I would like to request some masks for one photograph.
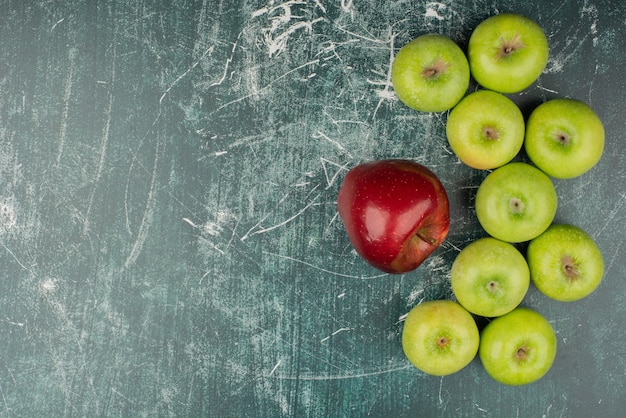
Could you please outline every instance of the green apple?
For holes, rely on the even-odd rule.
[[[525,122],[521,111],[513,101],[502,94],[487,90],[481,90],[472,93],[463,98],[451,111],[446,124],[446,132],[449,143],[453,151],[461,161],[472,168],[481,169],[491,169],[499,167],[511,161],[519,152],[523,145],[525,128]]]
[[[427,112],[441,112],[449,109],[458,103],[465,94],[469,85],[470,74],[468,61],[464,53],[456,43],[446,36],[437,34],[425,34],[414,39],[401,48],[395,57],[392,66],[392,84],[397,97],[406,105],[417,110]]]
[[[534,166],[521,162],[513,162],[496,169],[487,176],[480,185],[477,192],[475,202],[476,215],[480,224],[490,236],[507,242],[516,243],[528,241],[538,236],[548,228],[554,219],[558,203],[557,194],[551,179],[545,174]]]
[[[479,357],[487,373],[498,382],[509,385],[523,385],[537,381],[547,373],[553,364],[557,350],[557,340],[555,332],[549,322],[540,314],[527,308],[519,307],[508,313],[491,321],[483,330],[480,336]]]
[[[456,302],[445,300],[436,300],[421,303],[412,308],[405,320],[402,335],[402,344],[405,355],[415,367],[428,374],[440,376],[448,375],[457,372],[469,364],[476,355],[479,344],[479,332],[475,321],[471,314]]]
[[[451,283],[453,291],[459,303],[470,312],[477,315],[487,317],[495,317],[503,315],[511,311],[521,303],[528,290],[530,282],[529,268],[525,258],[512,244],[489,237],[476,240],[464,248],[454,260],[451,270]]]
[[[503,93],[517,93],[530,86],[542,73],[547,63],[549,52],[548,42],[543,30],[536,22],[522,15],[509,13],[505,13],[489,17],[478,25],[471,34],[468,46],[468,57],[472,76],[481,85],[486,88]]]
[[[604,263],[602,253],[592,237],[576,226],[565,224],[556,224],[551,226],[542,234],[528,243],[527,256],[532,281],[539,290],[550,298],[561,301],[573,301],[581,299],[589,295],[598,287],[602,280],[604,272]]]
[[[599,117],[587,104],[573,99],[560,98],[545,102],[537,107],[531,114],[528,120],[524,147],[528,156],[535,165],[550,176],[563,179],[576,177],[586,172],[596,165],[603,154],[605,138],[604,127]]]

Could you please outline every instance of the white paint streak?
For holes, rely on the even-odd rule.
[[[223,72],[221,78],[216,81],[208,85],[209,88],[220,85],[225,81],[228,71],[229,66],[233,59],[234,55],[236,49],[241,36],[243,32],[240,32],[237,37],[235,42],[233,44],[229,58],[227,58],[225,63]]]
[[[340,277],[350,278],[363,280],[376,279],[387,276],[389,275],[385,273],[373,276],[361,276],[346,274],[338,272],[333,271],[319,267],[307,262],[292,257],[274,253],[263,251],[264,254],[281,258],[296,262],[315,269],[325,273],[331,274]]]
[[[262,87],[256,91],[226,103],[218,107],[214,112],[217,112],[229,106],[237,103],[256,95],[262,91],[267,89],[277,82],[287,77],[288,75],[308,66],[314,65],[319,63],[320,59],[316,59],[300,65],[292,69],[280,76],[271,81],[266,85]]]
[[[147,198],[144,212],[137,235],[137,237],[124,264],[124,269],[129,268],[137,259],[142,250],[150,228],[153,218],[154,207],[156,203],[156,185],[157,171],[161,147],[164,140],[161,136],[157,142],[156,147],[150,186]]]
[[[384,100],[395,100],[397,95],[391,90],[392,84],[391,78],[392,74],[392,67],[395,55],[394,52],[395,34],[392,34],[390,28],[389,39],[389,56],[388,67],[387,71],[386,78],[383,82],[373,82],[368,79],[368,83],[375,84],[381,84],[385,87],[383,89],[378,91],[379,100],[373,112],[372,119],[376,118],[376,115]]]
[[[214,48],[214,44],[208,48],[203,53],[198,60],[197,60],[185,71],[171,84],[169,86],[166,90],[161,96],[159,100],[159,104],[162,104],[163,100],[173,87],[177,84],[186,76],[203,60],[205,56],[212,52]],[[227,64],[228,66],[228,61]]]
[[[387,369],[368,372],[357,373],[349,374],[350,373],[335,375],[319,375],[313,374],[309,375],[302,373],[296,376],[286,376],[274,375],[273,377],[277,379],[284,380],[318,381],[328,381],[350,379],[358,379],[385,374],[394,373],[400,371],[414,368],[413,364],[404,364],[404,365]]]
[[[66,139],[69,112],[70,98],[72,93],[73,71],[75,64],[75,59],[76,51],[73,47],[69,52],[69,66],[65,83],[64,100],[64,106],[60,129],[58,151],[57,149],[56,163],[59,164],[63,153]]]
[[[110,130],[112,117],[112,112],[114,99],[115,77],[116,73],[115,69],[116,65],[116,41],[114,38],[113,43],[111,69],[111,83],[109,91],[109,99],[106,114],[107,118],[105,124],[99,150],[99,157],[92,189],[90,194],[89,201],[86,211],[83,232],[85,235],[89,230],[90,215],[96,193],[104,167],[110,134]]]
[[[407,304],[409,305],[413,305],[418,298],[423,292],[424,294],[424,289],[422,288],[418,289],[415,289],[408,295],[407,300]]]
[[[348,162],[343,165],[333,162],[322,157],[319,158],[321,162],[327,184],[326,189],[332,187],[339,175],[341,173],[347,169],[347,168],[352,162]],[[328,165],[331,165],[337,168],[334,174],[330,177],[329,172]]]
[[[426,10],[423,17],[430,18],[434,18],[441,21],[446,18],[439,13],[447,10],[447,5],[439,2],[431,2],[426,4]]]
[[[295,214],[294,215],[279,223],[270,227],[263,228],[253,231],[254,228],[260,227],[260,223],[257,224],[242,237],[240,241],[244,241],[251,236],[259,234],[268,232],[285,225],[292,221],[298,217],[314,204],[315,200],[321,195],[319,193],[315,198],[304,207]]]
[[[1,246],[13,257],[20,267],[27,271],[30,271],[18,258],[4,243],[0,242],[0,246]]]
[[[305,20],[298,20],[303,16],[294,15],[292,8],[297,5],[303,6],[308,3],[300,1],[287,1],[287,2],[268,8],[266,7],[259,9],[252,14],[253,17],[259,17],[266,14],[270,22],[270,26],[262,29],[263,42],[267,47],[269,57],[274,57],[285,51],[291,35],[298,31],[303,30],[310,34],[314,24],[324,20],[324,18],[317,18],[309,21]],[[316,2],[318,7],[325,13],[325,7],[320,3]],[[294,19],[297,22],[293,23]]]
[[[312,135],[312,138],[316,139],[321,138],[325,139],[332,144],[342,151],[346,151],[345,147],[340,143],[337,141],[332,139],[325,134],[320,131],[317,131],[316,133]]]
[[[611,225],[613,220],[619,212],[623,205],[626,200],[626,194],[621,193],[618,201],[613,209],[606,218],[604,225],[597,231],[593,235],[594,240],[597,240],[609,225]]]
[[[282,362],[282,360],[279,360],[272,369],[269,374],[269,376],[272,376],[275,372]]]
[[[335,331],[328,336],[319,341],[322,342],[324,342],[329,340],[332,337],[340,333],[350,331],[353,329],[348,327],[342,327],[344,328],[340,328]]]

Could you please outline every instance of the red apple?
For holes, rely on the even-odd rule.
[[[402,160],[382,160],[362,164],[351,169],[345,177],[337,198],[338,210],[350,240],[358,254],[375,267],[388,273],[403,273],[416,269],[446,238],[449,228],[449,203],[445,189],[435,174],[425,167],[412,161]]]

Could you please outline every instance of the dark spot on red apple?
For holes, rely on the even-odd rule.
[[[580,276],[577,265],[571,256],[565,255],[561,257],[562,270],[565,276],[568,280],[573,281],[579,278]]]
[[[503,36],[500,40],[501,45],[496,56],[497,59],[502,59],[507,58],[515,53],[517,50],[525,48],[525,45],[519,33],[517,33],[510,39],[505,39]]]
[[[499,139],[500,135],[500,132],[496,129],[490,126],[485,126],[482,131],[483,136],[487,139],[490,140],[495,140]]]

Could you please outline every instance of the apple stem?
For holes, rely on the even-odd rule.
[[[520,214],[524,212],[524,210],[525,206],[521,199],[514,197],[510,199],[509,204],[510,211],[515,214]]]
[[[555,138],[556,142],[564,146],[568,146],[570,143],[570,138],[568,134],[563,132],[559,132],[555,134]]]
[[[571,256],[566,255],[561,258],[562,268],[565,275],[570,281],[576,280],[579,276],[579,272],[576,264]]]
[[[443,348],[447,346],[449,342],[448,338],[444,336],[440,336],[437,341],[437,345],[438,347]]]
[[[416,236],[423,241],[424,241],[429,244],[435,246],[437,246],[437,240],[431,237],[428,237],[423,235],[419,232],[416,232],[415,235]]]
[[[448,66],[444,60],[439,58],[433,62],[430,66],[425,67],[422,71],[422,76],[427,79],[435,79],[445,72]]]
[[[499,131],[494,128],[490,126],[485,126],[482,132],[485,138],[492,140],[497,140],[499,137]]]
[[[499,59],[505,58],[515,53],[516,51],[525,47],[525,45],[523,42],[519,33],[517,33],[509,40],[502,38],[500,39],[501,45],[500,51],[498,52],[497,57]]]

